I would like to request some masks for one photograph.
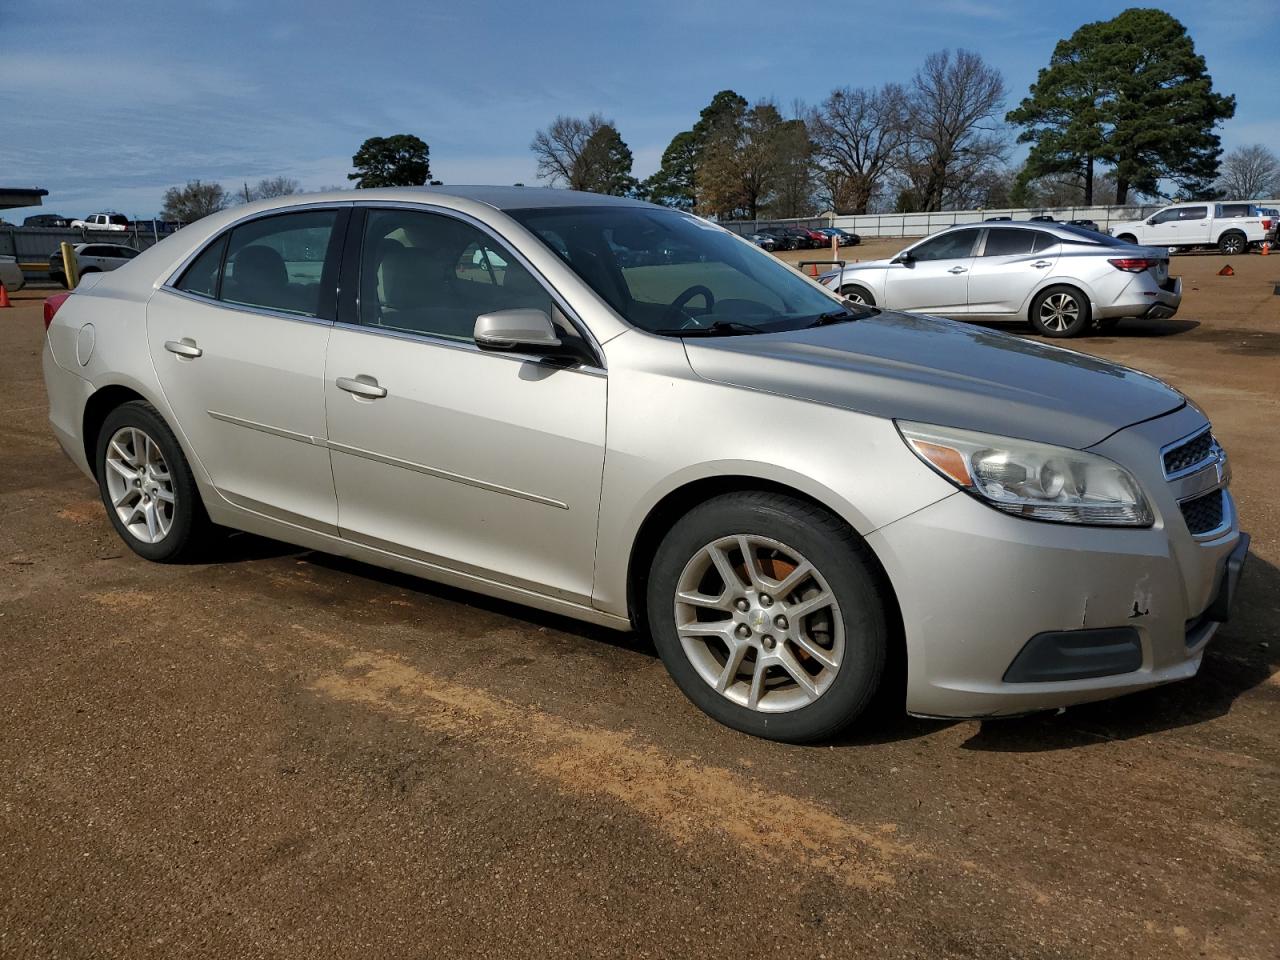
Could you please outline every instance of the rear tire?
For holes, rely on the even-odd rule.
[[[1234,231],[1224,234],[1219,241],[1219,249],[1222,254],[1234,256],[1242,254],[1247,248],[1247,239],[1244,234]]]
[[[208,542],[211,525],[187,461],[172,431],[157,411],[145,401],[129,401],[108,413],[96,439],[95,470],[107,515],[122,540],[142,558],[163,563],[191,560]]]
[[[1079,335],[1089,328],[1091,317],[1089,301],[1078,289],[1064,285],[1049,287],[1036,296],[1029,311],[1029,321],[1035,332],[1050,338],[1067,338]]]
[[[845,523],[814,504],[776,493],[746,492],[718,496],[694,508],[669,531],[656,552],[648,580],[647,611],[654,642],[672,678],[697,707],[726,726],[763,738],[798,743],[827,739],[856,719],[874,698],[885,668],[889,636],[881,581],[867,547]],[[751,573],[747,569],[742,544],[752,552]]]

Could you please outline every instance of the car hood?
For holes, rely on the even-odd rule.
[[[1086,355],[982,328],[926,316],[884,312],[860,320],[792,332],[684,341],[693,372],[707,380],[837,406],[882,417],[923,422],[1079,448],[1089,447],[1127,426],[1174,411],[1186,402],[1178,392],[1152,376]]]

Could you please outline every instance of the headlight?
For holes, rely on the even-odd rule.
[[[896,425],[909,447],[930,467],[956,485],[995,508],[1017,516],[1066,523],[1097,525],[1150,526],[1153,521],[1152,511],[1135,478],[1121,466],[1101,456],[1067,448],[949,428],[899,421]]]

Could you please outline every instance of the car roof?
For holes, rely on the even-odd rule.
[[[487,185],[458,185],[454,186],[428,186],[395,188],[390,192],[403,193],[406,200],[422,200],[429,196],[449,197],[475,201],[502,210],[528,209],[573,206],[654,206],[641,200],[580,191],[543,187],[497,186]],[[354,199],[359,199],[366,191],[348,191]],[[385,196],[387,191],[379,191]]]

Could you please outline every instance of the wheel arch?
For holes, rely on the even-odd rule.
[[[91,473],[97,480],[97,467],[96,463],[97,441],[102,426],[110,412],[125,403],[133,401],[151,402],[147,397],[131,387],[116,383],[101,386],[86,401],[82,417],[81,437],[86,459]]]
[[[727,474],[693,479],[667,492],[649,509],[632,540],[627,567],[626,582],[628,615],[637,630],[647,631],[645,595],[649,570],[661,540],[677,521],[697,505],[714,497],[732,493],[763,492],[782,494],[818,507],[845,523],[863,546],[873,566],[872,574],[882,588],[890,634],[889,659],[886,665],[885,690],[901,704],[899,694],[905,695],[906,657],[905,628],[896,590],[885,566],[867,540],[842,513],[818,497],[784,482],[743,474]]]

